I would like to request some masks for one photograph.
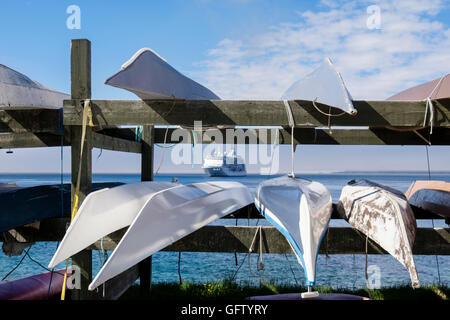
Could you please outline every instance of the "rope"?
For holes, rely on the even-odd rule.
[[[438,281],[440,285],[441,283],[440,269],[438,255],[435,255],[436,262],[438,274]],[[434,219],[431,219],[432,223],[433,230],[435,228],[434,221]]]
[[[430,110],[430,117],[429,121],[430,127],[430,134],[434,133],[433,132],[434,114],[434,107],[432,101],[430,97],[429,96],[426,100],[426,106],[423,125],[424,125],[425,127],[428,113],[428,110]]]
[[[247,257],[246,258],[245,254],[241,262],[241,263],[233,275],[231,279],[231,281],[234,281],[237,275],[237,274],[241,268]],[[237,260],[237,255],[236,258]]]
[[[429,157],[428,146],[425,146],[426,150],[427,159],[428,177],[429,180],[431,180],[431,176],[430,163]],[[435,255],[436,265],[437,265],[438,277],[438,282],[441,283],[440,271],[439,260],[438,255]],[[434,219],[431,219],[433,229],[435,228],[434,221]]]
[[[249,249],[248,256],[248,264],[250,273],[254,276],[259,278],[261,282],[262,280],[263,282],[264,267],[264,263],[262,257],[262,226],[259,226],[257,230],[256,231]],[[260,235],[260,249],[258,258],[257,263],[257,270],[260,274],[255,274],[252,269],[251,266],[251,262],[250,257],[251,259],[251,254],[253,251],[253,247],[255,243],[256,237],[258,235],[258,231]]]
[[[347,112],[344,111],[340,113],[336,114],[331,114],[331,106],[329,112],[330,113],[327,113],[319,109],[316,104],[317,98],[315,98],[312,102],[312,104],[315,108],[318,111],[322,114],[329,117],[338,117],[343,115]]]
[[[182,285],[181,267],[181,252],[180,250],[178,257],[178,272],[179,280],[179,284]]]
[[[84,102],[83,115],[82,124],[82,128],[81,145],[79,163],[77,178],[75,191],[74,196],[74,200],[71,217],[72,222],[78,210],[79,194],[81,176],[83,153],[86,132],[86,128],[89,124],[89,126],[93,126],[92,119],[92,111],[90,105],[90,99],[86,99]],[[61,300],[65,300],[65,295],[67,278],[67,274],[69,259],[66,259],[66,263],[64,275],[63,285],[61,293]]]
[[[290,176],[295,179],[294,166],[295,153],[294,136],[294,130],[295,124],[293,116],[292,110],[287,100],[283,100],[288,119],[289,125],[291,128],[291,172]]]
[[[447,75],[443,75],[436,85],[432,90],[425,100],[426,100],[426,106],[423,125],[425,126],[428,113],[428,110],[430,110],[430,117],[429,121],[430,127],[430,136],[433,132],[434,114],[434,107],[431,98],[438,87],[439,87],[446,76]]]
[[[296,285],[299,286],[299,284],[295,275],[294,270],[293,270],[289,259],[288,258],[287,254],[284,254],[289,266],[291,272],[295,281]]]
[[[31,246],[30,246],[22,257],[18,264],[14,267],[3,277],[1,281],[3,281],[19,267],[25,258],[26,257],[26,253],[31,249]]]
[[[431,180],[431,176],[430,163],[429,155],[428,146],[425,146],[427,159],[428,176],[428,179]]]

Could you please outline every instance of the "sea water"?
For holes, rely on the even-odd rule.
[[[257,271],[257,254],[251,255],[249,264],[247,253],[206,253],[182,252],[180,259],[178,252],[159,252],[153,256],[152,282],[179,282],[178,266],[183,281],[203,283],[232,279],[238,283],[258,284],[262,281],[289,285],[304,284],[304,271],[293,254],[263,254],[264,271]],[[316,285],[338,288],[361,288],[366,286],[365,271],[366,255],[346,255],[319,255],[317,260]],[[307,174],[301,176],[322,183],[329,189],[334,202],[338,201],[342,187],[351,179],[369,179],[405,192],[413,181],[429,179],[427,174],[409,172],[399,173],[362,173]],[[368,255],[369,270],[375,270],[381,286],[405,285],[410,283],[409,272],[390,255]],[[415,255],[414,257],[421,284],[435,284],[440,283],[450,286],[450,256],[439,256]],[[33,245],[28,253],[37,263],[26,257],[15,271],[10,274],[7,279],[14,279],[45,272],[43,267],[47,266],[56,249],[57,242],[40,242]],[[59,184],[62,177],[63,183],[70,183],[70,175],[48,174],[0,174],[0,183],[15,183],[20,186],[26,187],[47,184]],[[254,192],[259,182],[272,177],[257,175],[249,175],[245,177],[219,178],[212,178],[205,175],[164,174],[155,176],[155,181],[170,181],[176,176],[181,184],[215,180],[232,180],[241,182]],[[93,182],[121,182],[128,183],[140,181],[140,174],[93,174]],[[0,280],[19,263],[23,256],[9,257],[0,252]],[[253,219],[223,219],[212,223],[216,225],[269,225],[268,221]],[[105,259],[105,255],[99,251],[93,251],[93,273],[97,273]],[[442,219],[435,220],[417,220],[418,227],[447,227]],[[450,181],[450,173],[434,173],[431,179]],[[332,220],[329,226],[349,226],[344,220]],[[63,268],[65,264],[60,264],[57,268]]]

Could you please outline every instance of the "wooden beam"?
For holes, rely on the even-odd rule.
[[[247,253],[258,227],[226,226],[206,226],[169,246],[162,251],[189,252],[236,252]],[[323,240],[319,252],[322,254],[365,254],[365,236],[355,229],[347,227],[329,227],[328,231]],[[450,229],[436,228],[418,228],[413,253],[423,255],[450,255]],[[268,253],[276,253],[280,254],[289,253],[293,253],[289,244],[283,235],[273,226],[263,227],[263,238],[264,248],[263,252]],[[125,231],[125,230],[112,234],[103,240],[103,247],[109,250],[113,250]],[[383,249],[371,241],[370,242],[368,253],[373,254],[386,253]],[[96,249],[100,248],[100,241],[89,248]]]
[[[141,153],[141,143],[137,142],[109,136],[104,134],[93,133],[93,146],[97,148],[116,151],[135,153]]]
[[[179,100],[175,102],[171,100],[93,100],[94,123],[102,126],[125,125],[178,125],[193,126],[195,121],[202,121],[203,126],[231,125],[252,126],[285,126],[289,125],[283,101],[247,101],[213,100]],[[358,111],[358,115],[352,116],[346,114],[340,117],[332,117],[331,126],[360,126],[383,127],[388,126],[411,127],[423,126],[425,114],[425,101],[353,101]],[[309,127],[328,126],[328,117],[317,111],[312,105],[311,101],[290,101],[296,125],[302,127]],[[64,100],[64,125],[79,125],[81,121],[82,100]],[[448,101],[442,101],[436,104],[434,127],[450,127],[450,110]],[[324,110],[328,110],[328,106],[318,105]]]
[[[142,151],[141,160],[141,181],[153,181],[154,175],[154,165],[153,167],[154,159],[154,139],[155,135],[153,126],[145,125],[147,126],[143,126],[142,133],[141,141],[142,146],[141,153]],[[152,257],[150,256],[139,263],[138,265],[140,280],[140,288],[141,294],[145,295],[151,293],[152,267]]]
[[[433,135],[429,136],[429,128],[413,131],[399,131],[383,128],[355,129],[333,129],[330,133],[329,129],[296,128],[294,132],[294,143],[302,145],[420,145],[426,145],[428,138],[432,145],[450,145],[450,128],[434,128]],[[135,141],[135,130],[118,128],[113,131],[104,130],[93,133],[93,147],[115,151],[141,153],[141,143]],[[60,133],[41,133],[23,132],[21,133],[0,133],[0,149],[5,148],[56,147],[61,145]],[[291,135],[289,130],[280,129],[277,134],[269,130],[261,129],[238,129],[243,131],[245,144],[262,144],[274,142],[278,140],[277,144],[290,144]],[[196,141],[200,141],[200,135],[202,135],[202,144],[214,143],[214,132],[220,131],[225,140],[227,133],[233,138],[233,129],[217,129],[203,132],[193,132],[196,136]],[[166,144],[181,143],[190,144],[192,132],[187,130],[183,133],[188,139],[178,139],[172,140],[172,135],[175,129],[169,129]],[[155,143],[164,144],[165,129],[155,127]],[[66,135],[63,142],[65,147],[70,145],[70,137]],[[242,143],[235,137],[232,141],[236,143]]]
[[[163,251],[221,252],[247,252],[257,229],[255,226],[246,227],[224,226],[206,226],[167,247]],[[339,254],[365,254],[365,236],[351,227],[329,227],[329,231],[325,236],[321,246],[320,253]],[[450,255],[450,228],[418,228],[413,250],[414,254],[433,255]],[[39,230],[27,227],[20,227],[8,232],[22,242],[55,241],[60,241],[64,235],[64,228],[68,219],[56,218],[41,221]],[[292,253],[291,249],[284,237],[275,227],[263,227],[264,233],[264,252],[273,253]],[[101,241],[98,241],[88,248],[96,251],[102,248],[113,251],[127,229],[126,228],[110,234]],[[383,252],[380,248],[373,244],[369,248],[369,253],[374,254]],[[0,234],[0,241],[4,241],[4,234]]]
[[[0,149],[5,148],[24,148],[47,147],[53,147],[61,145],[61,134],[45,133],[36,133],[26,132],[24,133],[0,133]],[[64,137],[62,142],[64,146],[70,145],[68,139]]]
[[[46,132],[57,133],[61,125],[62,118],[60,118],[62,115],[59,110],[49,109],[25,108],[15,107],[0,107],[0,133],[21,133],[28,132],[41,133]]]
[[[80,169],[80,183],[78,195],[78,209],[91,190],[92,180],[92,131],[90,127],[86,128],[84,144],[83,150],[81,150],[82,130],[82,123],[70,128],[71,153],[72,207],[74,206],[74,201],[78,175]],[[71,41],[71,95],[72,99],[91,99],[91,45],[89,40],[83,39],[79,39]],[[88,286],[92,280],[92,252],[89,250],[83,250],[72,257],[72,265],[79,268],[81,277],[80,281],[81,289],[73,289],[71,297],[75,300],[84,300],[92,298],[92,293],[88,290]],[[81,160],[81,169],[79,167]]]

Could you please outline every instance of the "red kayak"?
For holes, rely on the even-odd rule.
[[[54,270],[52,277],[50,272],[14,280],[0,282],[0,300],[45,300],[49,292],[49,298],[60,293],[63,285],[64,269],[62,270]],[[51,281],[50,292],[49,289],[50,277]]]

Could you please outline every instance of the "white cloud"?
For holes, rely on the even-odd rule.
[[[258,34],[243,35],[240,39],[224,39],[208,52],[208,59],[201,62],[201,70],[196,77],[225,99],[278,99],[293,82],[303,77],[313,70],[324,57],[330,57],[340,71],[350,91],[355,99],[383,99],[410,86],[436,78],[450,71],[443,68],[450,60],[450,29],[442,22],[437,20],[437,14],[448,7],[448,1],[433,0],[429,1],[410,0],[392,1],[350,1],[338,2],[331,0],[323,0],[317,10],[298,13],[298,21],[287,21]],[[367,17],[366,7],[374,4],[379,5],[381,10],[381,30],[369,30],[366,25]]]

